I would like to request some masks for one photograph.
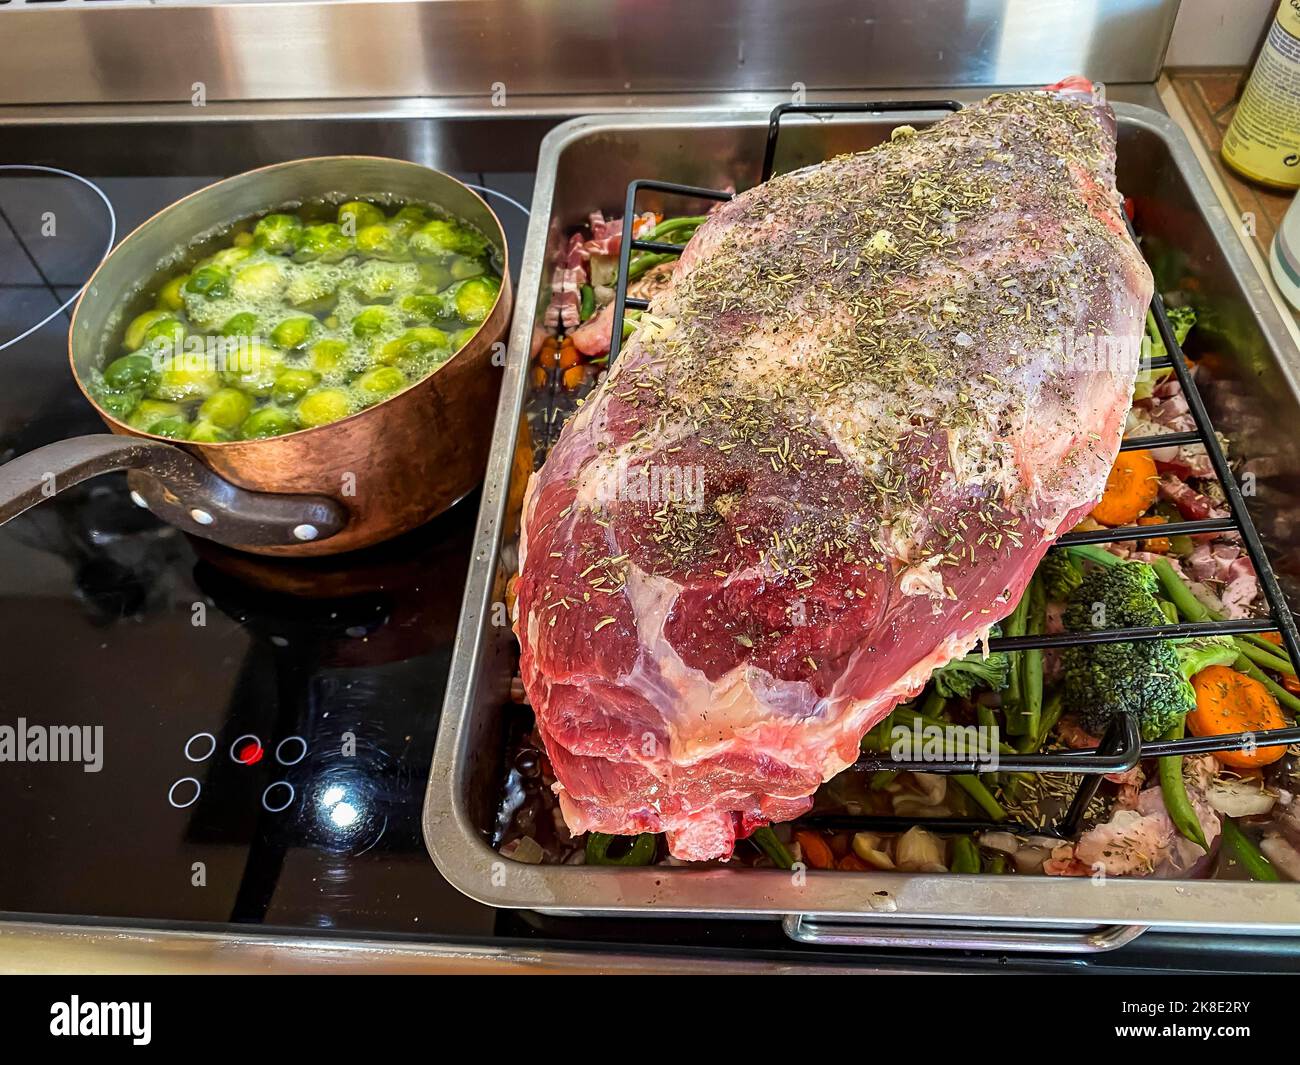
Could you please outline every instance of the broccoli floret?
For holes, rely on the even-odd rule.
[[[1189,307],[1166,308],[1166,314],[1177,342],[1182,345],[1196,321],[1195,311]],[[1163,357],[1168,353],[1158,331],[1153,314],[1148,312],[1146,320],[1146,331],[1142,343],[1142,352],[1144,367],[1147,360]],[[1168,366],[1157,369],[1146,368],[1140,369],[1135,382],[1134,399],[1149,398],[1156,385],[1173,372]]]
[[[932,675],[939,693],[946,698],[971,698],[976,690],[982,688],[997,691],[1007,688],[1010,672],[1010,658],[1006,652],[991,652],[986,657],[982,650],[977,650],[942,667]],[[990,637],[1000,636],[1000,628],[995,625],[990,630]]]
[[[1039,566],[1037,572],[1042,578],[1047,599],[1062,602],[1069,600],[1084,578],[1081,568],[1074,563],[1066,551],[1054,550],[1048,552]]]
[[[1240,654],[1232,637],[1226,636],[1202,636],[1176,641],[1175,646],[1181,672],[1185,679],[1189,680],[1197,673],[1211,666],[1233,664]]]
[[[1165,733],[1195,707],[1195,692],[1182,673],[1175,643],[1164,639],[1134,642],[1068,646],[1063,652],[1065,708],[1078,714],[1081,723],[1090,733],[1101,735],[1113,718],[1122,713],[1131,713],[1137,716],[1143,740],[1154,740]],[[1158,581],[1150,567],[1141,562],[1126,562],[1087,573],[1069,600],[1063,623],[1067,632],[1082,632],[1090,629],[1159,626],[1167,621],[1157,599]]]

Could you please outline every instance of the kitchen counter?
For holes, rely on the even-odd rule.
[[[1268,265],[1269,252],[1274,235],[1296,193],[1270,189],[1247,181],[1225,166],[1220,154],[1223,138],[1235,112],[1237,88],[1245,72],[1242,68],[1168,71],[1158,86],[1163,107],[1183,130],[1229,217],[1241,220],[1236,228],[1270,295],[1283,313],[1281,318],[1291,331],[1293,341],[1300,347],[1300,314],[1285,301],[1273,280]]]

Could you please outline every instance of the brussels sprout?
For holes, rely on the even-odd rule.
[[[358,252],[368,257],[391,261],[407,258],[407,239],[401,230],[386,223],[365,226],[356,235],[356,247]]]
[[[486,265],[482,260],[461,256],[457,256],[449,263],[450,276],[457,281],[466,280],[480,276],[487,272]]]
[[[319,327],[319,323],[314,318],[306,316],[299,316],[282,320],[271,332],[270,339],[276,346],[287,349],[297,348],[304,344]]]
[[[257,316],[252,312],[242,312],[229,318],[220,328],[220,335],[227,337],[254,337],[259,334],[260,326]]]
[[[298,249],[304,234],[304,229],[301,221],[292,214],[276,213],[266,216],[257,222],[253,232],[254,242],[272,253],[287,255],[294,253]]]
[[[353,238],[344,233],[340,226],[333,223],[324,223],[307,227],[303,230],[299,246],[293,257],[295,261],[301,263],[319,261],[325,263],[334,263],[343,259],[354,250]]]
[[[272,400],[277,404],[290,406],[318,384],[319,376],[309,369],[287,368],[282,369],[275,382],[272,393]]]
[[[229,271],[221,267],[211,265],[197,268],[182,287],[186,293],[212,300],[223,298],[230,294],[230,276]]]
[[[192,294],[187,292],[185,296],[185,317],[193,328],[206,331],[212,331],[231,316],[234,308],[228,298],[218,298],[210,300],[201,295]]]
[[[306,428],[327,424],[345,417],[351,413],[351,405],[348,395],[340,389],[328,388],[310,392],[301,399],[295,411],[299,424]]]
[[[395,263],[383,261],[370,261],[363,264],[357,272],[353,287],[367,302],[379,302],[390,299],[403,289],[411,288],[419,282],[419,270],[411,263]]]
[[[127,421],[142,397],[141,388],[131,388],[121,392],[97,391],[95,395],[95,400],[101,408],[119,420]]]
[[[322,375],[334,373],[340,369],[344,356],[347,351],[347,344],[341,340],[333,339],[324,339],[312,344],[308,351],[308,360],[307,364],[312,371]]]
[[[393,216],[389,224],[395,228],[404,236],[408,238],[417,230],[427,222],[429,218],[428,213],[422,208],[415,205],[407,205],[398,210]]]
[[[487,252],[486,240],[471,230],[448,220],[435,219],[422,225],[410,238],[411,253],[422,258],[445,258],[454,253],[478,258]]]
[[[367,402],[375,402],[404,388],[408,382],[405,376],[398,368],[391,366],[378,366],[367,371],[357,378],[353,385],[360,391]]]
[[[359,338],[364,338],[374,336],[386,330],[394,328],[399,324],[398,317],[390,307],[380,305],[367,307],[360,311],[352,320],[352,333]]]
[[[165,369],[158,373],[148,389],[148,395],[154,399],[181,402],[186,402],[208,397],[218,390],[221,384],[221,377],[215,370]]]
[[[184,414],[161,419],[153,423],[146,431],[156,435],[177,439],[188,439],[193,428]]]
[[[237,247],[249,247],[253,245],[255,239],[253,233],[246,231],[241,231],[234,234],[232,238],[232,244]]]
[[[154,372],[152,359],[148,355],[134,354],[120,357],[108,365],[103,372],[103,377],[107,386],[114,390],[121,391],[136,387],[142,387],[147,385]]]
[[[232,430],[236,428],[248,417],[252,407],[252,401],[246,394],[234,388],[226,387],[211,393],[199,408],[198,415],[201,420],[222,429]]]
[[[168,350],[178,353],[183,347],[188,331],[185,325],[180,319],[173,316],[168,316],[158,320],[148,327],[144,335],[143,349],[150,352]]]
[[[191,442],[200,443],[211,443],[226,442],[233,439],[233,434],[227,429],[220,427],[209,421],[199,421],[193,427],[189,434],[188,438]]]
[[[242,346],[228,362],[222,376],[226,383],[258,396],[268,396],[274,387],[275,379],[284,361],[284,354],[277,349],[255,341]]]
[[[458,351],[466,345],[478,333],[478,328],[474,326],[469,326],[458,331],[451,336],[451,351]]]
[[[160,288],[157,301],[159,309],[171,311],[178,311],[184,308],[184,302],[182,290],[189,277],[187,273],[172,278]]]
[[[154,309],[145,312],[134,318],[127,327],[124,336],[124,345],[128,351],[136,351],[143,345],[147,331],[155,324],[160,321],[176,318],[170,312],[159,309]]]
[[[419,263],[421,280],[425,289],[432,292],[439,293],[448,288],[457,279],[453,277],[450,268],[451,259],[445,260],[424,260]]]
[[[235,295],[242,299],[261,301],[267,301],[278,297],[287,283],[288,278],[285,266],[282,262],[270,259],[263,259],[247,264],[236,271],[231,288]]]
[[[298,427],[291,412],[276,406],[265,406],[253,412],[241,425],[239,435],[244,439],[257,439],[285,434],[293,431]]]
[[[338,276],[329,267],[319,264],[307,264],[291,280],[284,294],[285,300],[291,305],[301,310],[320,313],[330,310],[335,304],[337,298]]]
[[[445,353],[449,347],[447,334],[442,330],[431,327],[418,327],[409,329],[397,338],[382,345],[374,356],[374,361],[381,364],[389,365],[416,360],[431,353]]]
[[[347,231],[350,225],[350,233],[354,236],[363,228],[372,225],[383,223],[385,219],[384,212],[379,208],[369,203],[362,201],[350,201],[339,206],[337,220],[341,228]]]
[[[164,420],[177,419],[183,420],[185,416],[182,406],[177,403],[143,398],[138,404],[128,420],[127,424],[140,431],[151,432],[154,425]]]
[[[243,261],[249,258],[252,253],[252,248],[235,246],[223,249],[201,261],[200,266],[212,266],[228,270]]]
[[[478,324],[486,319],[496,301],[500,288],[499,280],[487,277],[479,277],[460,283],[455,289],[454,302],[457,315],[464,321],[471,324]]]
[[[437,319],[449,317],[453,313],[454,307],[453,299],[447,294],[425,290],[420,290],[401,297],[396,305],[408,323],[427,323]]]

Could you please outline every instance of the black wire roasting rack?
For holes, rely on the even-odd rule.
[[[1237,532],[1253,565],[1270,610],[1267,617],[1175,623],[1145,628],[1100,628],[1083,633],[1038,634],[988,639],[987,650],[1015,652],[1086,644],[1271,632],[1279,632],[1291,662],[1300,662],[1300,635],[1237,483],[1157,292],[1150,307],[1167,355],[1148,360],[1150,369],[1172,368],[1196,428],[1190,431],[1124,439],[1120,450],[1162,448],[1177,445],[1203,445],[1226,498],[1230,516],[1164,523],[1158,528],[1161,536]],[[1066,837],[1076,833],[1104,775],[1129,771],[1142,759],[1300,743],[1300,726],[1227,735],[1143,742],[1135,715],[1123,715],[1113,720],[1096,748],[997,756],[996,772],[1023,774],[1080,774],[1082,779],[1064,814],[1049,824],[1033,825],[968,818],[920,818],[849,814],[813,814],[800,819],[800,824],[831,829],[905,830],[917,824],[935,831],[1003,830],[1026,834]],[[647,310],[648,301],[627,296],[627,278],[632,250],[679,255],[686,246],[639,239],[630,235],[639,196],[646,191],[688,200],[723,202],[735,193],[643,178],[629,183],[623,216],[628,229],[620,247],[610,359],[612,365],[620,346],[627,309]],[[770,113],[761,179],[766,182],[773,174],[782,118],[792,114],[813,115],[911,113],[961,110],[959,102],[948,100],[783,104]],[[990,771],[991,761],[976,756],[935,760],[902,760],[885,753],[864,753],[849,771],[891,770],[951,774],[976,774]],[[1152,537],[1152,527],[1135,525],[1062,534],[1053,546],[1130,542]],[[1129,221],[1129,233],[1138,244],[1138,237]]]

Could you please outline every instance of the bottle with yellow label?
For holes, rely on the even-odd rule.
[[[1275,188],[1292,189],[1300,187],[1300,0],[1282,0],[1223,142],[1222,157],[1227,165],[1246,178]]]

